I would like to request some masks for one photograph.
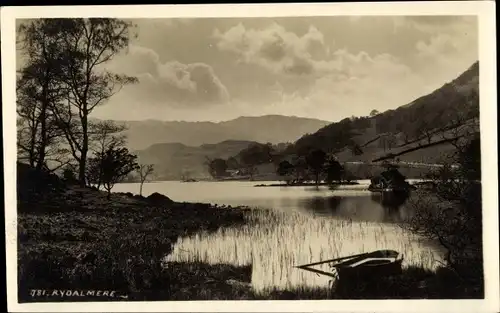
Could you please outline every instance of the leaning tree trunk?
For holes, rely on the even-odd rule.
[[[46,151],[47,141],[47,121],[48,99],[48,81],[46,80],[43,86],[43,94],[41,110],[39,117],[41,129],[40,130],[40,139],[38,151],[38,155],[36,167],[37,170],[42,170],[45,162]],[[45,74],[48,76],[48,73]]]

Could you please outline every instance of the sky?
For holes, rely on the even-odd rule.
[[[349,116],[367,116],[373,109],[383,111],[404,105],[454,79],[478,59],[478,39],[477,18],[473,16],[332,16],[328,17],[159,19],[132,19],[137,37],[131,38],[129,47],[106,65],[106,70],[138,77],[139,83],[125,87],[105,104],[92,113],[93,117],[120,120],[148,120],[222,121],[242,116],[256,116],[270,114],[290,115],[336,121]]]

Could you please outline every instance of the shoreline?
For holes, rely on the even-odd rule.
[[[341,183],[332,183],[334,184],[322,183],[318,184],[312,183],[289,184],[283,183],[285,184],[259,184],[252,186],[255,187],[313,187],[326,186],[330,187],[341,186],[356,185],[360,185],[360,183],[358,182],[345,182]]]
[[[287,290],[269,290],[263,293],[257,293],[251,289],[251,266],[236,266],[228,264],[211,265],[199,262],[170,262],[167,267],[162,266],[162,260],[168,255],[179,237],[192,235],[205,231],[211,232],[226,227],[236,227],[247,223],[246,214],[253,209],[243,206],[231,207],[200,203],[182,203],[173,201],[166,196],[158,193],[143,197],[129,193],[113,193],[108,201],[105,192],[93,189],[65,185],[62,190],[23,194],[18,200],[18,295],[20,303],[79,301],[89,301],[84,297],[33,297],[29,292],[34,289],[55,290],[109,290],[128,298],[99,297],[91,300],[100,301],[241,300],[339,299],[434,298],[460,298],[464,296],[460,290],[443,291],[440,287],[441,281],[453,279],[448,272],[435,274],[419,268],[406,269],[398,278],[383,281],[361,292],[357,288],[333,292],[328,288],[294,288]],[[423,281],[430,285],[425,288],[416,288]],[[481,297],[481,292],[475,293],[473,297]]]
[[[166,180],[153,180],[145,182],[144,184],[158,183],[167,182],[190,183],[195,183],[199,182],[208,183],[233,182],[269,182],[276,182],[276,184],[270,184],[275,185],[298,186],[296,185],[288,185],[285,183],[279,183],[284,181],[283,180],[273,179],[252,179],[254,180],[246,179],[217,179],[219,180],[211,179],[198,179],[194,181],[185,181],[173,179]],[[432,181],[417,177],[415,178],[409,177],[406,178],[407,181],[417,181],[411,184],[419,185],[422,184],[428,184]],[[336,183],[331,184],[333,185],[355,185],[360,184],[359,181],[369,181],[371,178],[361,178],[359,179],[353,180],[350,182]],[[118,184],[140,184],[140,181],[125,181]],[[305,183],[308,185],[315,186],[315,183]],[[322,183],[319,185],[327,185],[326,183]]]

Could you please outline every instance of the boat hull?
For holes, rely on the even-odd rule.
[[[371,281],[381,278],[400,274],[402,270],[403,255],[393,250],[379,250],[369,253],[363,253],[355,255],[311,263],[303,265],[297,267],[301,269],[331,277],[341,282],[345,282],[349,285],[363,281]],[[327,272],[311,267],[317,265],[329,263],[334,273]]]
[[[344,267],[338,267],[337,272],[339,276],[339,280],[344,281],[357,281],[362,280],[364,281],[376,279],[389,276],[397,275],[401,274],[402,270],[402,259],[392,261],[375,261],[371,263],[361,265],[353,267],[348,266]]]

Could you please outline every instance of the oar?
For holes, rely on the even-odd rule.
[[[296,268],[301,268],[301,269],[313,272],[319,274],[321,274],[335,278],[337,278],[337,276],[331,273],[315,269],[304,267],[299,266]]]
[[[297,266],[294,267],[300,268],[317,265],[326,263],[330,263],[330,262],[343,260],[356,257],[363,256],[370,254],[372,253],[364,253],[360,254],[352,255],[350,256],[333,259],[322,261],[317,262],[303,265]]]

